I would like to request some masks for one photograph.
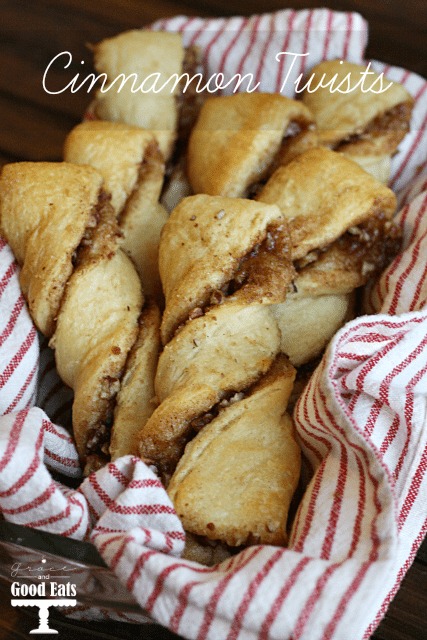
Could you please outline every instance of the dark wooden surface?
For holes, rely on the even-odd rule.
[[[57,71],[53,78],[60,87],[81,69],[80,60],[84,60],[86,72],[91,68],[91,55],[87,45],[127,29],[140,27],[157,19],[178,14],[210,16],[245,15],[290,7],[297,9],[327,6],[335,10],[358,10],[370,23],[370,37],[367,56],[408,68],[427,77],[426,44],[427,22],[427,0],[392,0],[377,2],[370,0],[348,0],[316,2],[311,0],[286,1],[228,0],[159,0],[155,3],[145,0],[0,0],[0,165],[14,160],[60,160],[65,136],[80,119],[89,101],[87,94],[83,92],[50,95],[43,91],[42,76],[47,64],[59,51],[70,50],[75,62],[67,72]],[[422,640],[427,637],[427,547],[425,542],[387,614],[374,636],[375,640]],[[155,638],[165,640],[176,636],[158,630],[111,623],[85,625],[66,621],[55,615],[55,628],[59,629],[61,638]],[[10,607],[10,594],[4,587],[0,592],[0,638],[27,638],[30,629],[34,628],[34,615]],[[352,638],[350,629],[348,639]]]

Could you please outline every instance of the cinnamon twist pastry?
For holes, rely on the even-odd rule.
[[[277,167],[285,164],[302,151],[317,145],[317,138],[313,116],[301,101],[292,100],[277,94],[249,93],[240,93],[229,96],[208,98],[201,109],[199,116],[190,136],[188,162],[188,176],[194,192],[231,197],[248,197],[256,193],[260,185],[267,180]]]
[[[76,126],[66,138],[64,150],[64,159],[71,163],[93,166],[103,175],[105,188],[111,195],[111,200],[123,237],[122,248],[132,259],[140,276],[145,294],[152,295],[160,302],[162,295],[158,266],[158,247],[161,230],[168,216],[166,210],[158,203],[164,179],[164,162],[155,139],[149,132],[139,128],[119,123],[100,121],[89,121]]]
[[[214,450],[223,443],[230,426],[241,423],[235,432],[236,439],[248,437],[248,448],[257,428],[257,418],[252,422],[245,416],[251,405],[257,403],[260,395],[271,392],[275,405],[259,428],[262,432],[269,430],[269,435],[258,435],[267,449],[252,452],[260,467],[268,454],[272,455],[271,472],[275,480],[266,481],[264,489],[268,484],[275,495],[276,483],[283,483],[284,469],[269,449],[274,439],[293,439],[291,423],[282,424],[282,418],[293,383],[295,371],[286,358],[280,360],[280,334],[270,306],[284,299],[294,274],[289,253],[287,228],[277,207],[246,200],[197,195],[184,199],[172,213],[163,230],[160,248],[160,268],[166,302],[161,331],[165,347],[160,357],[155,382],[156,395],[160,404],[139,434],[141,455],[153,461],[162,472],[166,482],[183,453],[186,443],[200,431],[192,441],[193,450],[209,428],[215,430]],[[257,528],[250,518],[242,528],[238,522],[239,534],[217,524],[209,536],[235,545],[252,538],[267,541],[284,539],[284,522],[289,504],[280,493],[278,513],[276,501],[266,497],[266,510],[260,509]],[[191,533],[207,535],[213,515],[206,521],[207,509],[201,517],[205,525],[193,526],[181,507],[191,503],[185,497],[179,511]],[[245,502],[250,501],[261,485],[254,482],[247,494],[240,496],[242,517]],[[248,449],[239,452],[229,450],[236,464],[240,454],[244,467]],[[204,479],[200,491],[208,497],[209,492]],[[299,474],[291,473],[293,490]],[[179,482],[174,475],[171,486],[176,488]],[[220,424],[221,436],[213,426]],[[270,533],[266,521],[273,527]]]
[[[0,222],[2,234],[10,245],[18,262],[21,266],[20,282],[23,293],[27,300],[30,312],[38,329],[48,337],[52,335],[65,286],[73,271],[73,265],[79,245],[96,225],[101,212],[107,210],[109,204],[101,198],[102,178],[96,171],[64,164],[23,162],[4,166],[1,176]],[[112,235],[117,234],[112,221]]]
[[[320,147],[301,154],[286,166],[277,170],[257,197],[260,201],[278,204],[289,225],[293,258],[297,273],[293,286],[284,303],[275,305],[274,312],[281,330],[282,349],[297,367],[316,357],[339,327],[351,314],[353,298],[352,291],[365,284],[370,277],[384,269],[400,248],[400,230],[391,220],[396,207],[396,198],[391,190],[341,154]]]
[[[276,319],[281,335],[281,351],[287,355],[290,361],[296,368],[311,361],[320,356],[335,333],[349,320],[354,317],[355,299],[352,293],[316,294],[310,295],[301,290],[295,293],[290,293],[285,303],[274,305],[272,311]]]
[[[171,157],[176,138],[186,138],[196,116],[200,100],[193,83],[188,84],[187,75],[189,80],[197,72],[199,63],[195,47],[184,48],[181,34],[140,30],[131,30],[102,41],[93,47],[95,69],[107,78],[107,84],[97,92],[92,108],[96,117],[102,120],[121,122],[151,131],[157,140],[164,157],[167,161]]]
[[[368,269],[364,262],[380,266],[387,249],[387,239],[393,227],[391,220],[396,208],[396,197],[392,191],[362,169],[354,162],[335,152],[320,147],[302,153],[286,166],[278,168],[258,196],[257,200],[278,205],[289,224],[292,248],[292,257],[300,267],[311,262],[335,242],[341,239],[341,244],[348,256],[352,254],[358,257],[361,271]]]
[[[386,183],[390,175],[391,157],[408,131],[414,100],[403,86],[384,77],[381,87],[381,77],[370,69],[365,84],[360,83],[366,67],[345,61],[334,60],[320,63],[310,73],[311,80],[310,90],[306,90],[303,96],[303,102],[312,112],[318,128],[319,142],[343,154],[356,162],[380,181]],[[332,90],[341,85],[341,91]]]
[[[286,385],[286,363],[279,358],[267,373],[242,400],[229,404],[188,444],[168,487],[168,492],[186,531],[215,540],[221,540],[231,546],[239,546],[245,544],[269,544],[282,545],[287,542],[286,526],[289,506],[300,474],[300,451],[294,436],[292,421],[289,415],[284,414],[293,382],[293,376]]]
[[[109,439],[115,400],[130,352],[138,337],[141,310],[144,300],[139,277],[131,261],[119,247],[119,234],[114,211],[103,189],[102,177],[96,170],[67,163],[18,163],[5,166],[0,177],[0,229],[22,267],[20,281],[34,321],[42,333],[52,337],[50,343],[55,349],[56,364],[59,375],[74,391],[73,414],[73,430],[79,454],[88,471],[108,460]]]
[[[157,406],[155,397],[154,382],[160,349],[160,313],[158,305],[148,300],[139,318],[139,331],[137,339],[128,355],[124,372],[116,399],[109,451],[113,460],[129,453],[138,455],[139,431],[149,418]]]
[[[159,266],[166,302],[161,329],[163,345],[169,342],[175,332],[190,319],[195,320],[207,308],[224,308],[224,301],[230,304],[242,306],[268,304],[283,300],[286,296],[287,288],[294,274],[290,258],[288,228],[279,207],[242,199],[234,199],[199,195],[185,198],[173,212],[163,230],[159,254]]]

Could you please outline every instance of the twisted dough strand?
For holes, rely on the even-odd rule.
[[[131,261],[119,247],[120,237],[115,214],[108,196],[104,194],[102,176],[95,169],[66,163],[18,163],[5,166],[0,179],[0,196],[1,230],[22,266],[21,284],[36,325],[45,335],[52,336],[50,343],[55,349],[56,366],[61,377],[74,391],[73,428],[79,454],[88,471],[108,459],[109,433],[113,417],[114,403],[127,362],[128,355],[140,332],[138,321],[144,300],[139,277]]]
[[[193,429],[219,408],[218,404],[251,386],[268,371],[280,350],[280,334],[269,305],[285,299],[288,287],[294,274],[289,255],[287,228],[277,207],[246,200],[199,195],[184,199],[172,213],[164,228],[160,249],[160,268],[166,301],[161,330],[165,348],[160,358],[155,383],[156,394],[160,404],[140,433],[140,453],[153,460],[167,473],[173,470]]]
[[[66,161],[82,165],[90,165],[99,171],[103,177],[105,189],[111,194],[111,200],[123,238],[122,248],[132,259],[140,276],[145,294],[154,296],[158,302],[162,300],[162,294],[158,266],[158,249],[161,230],[168,216],[166,211],[159,203],[165,169],[164,162],[156,141],[149,131],[119,123],[100,121],[89,122],[78,124],[70,133],[65,141],[64,156]]]
[[[273,304],[284,300],[294,274],[289,252],[287,228],[277,207],[246,200],[199,195],[184,199],[173,212],[163,231],[160,249],[160,270],[165,291],[166,305],[162,323],[162,336],[165,343],[156,374],[155,387],[159,405],[140,432],[140,453],[158,466],[167,485],[172,473],[168,490],[187,531],[232,545],[259,543],[285,544],[288,508],[299,477],[300,457],[291,419],[284,416],[296,372],[286,357],[280,354],[281,337],[272,309]]]
[[[73,257],[87,229],[96,226],[96,213],[102,181],[101,176],[95,171],[64,164],[26,162],[7,165],[3,168],[0,180],[0,214],[1,232],[10,245],[18,262],[21,266],[20,283],[36,326],[44,335],[51,336],[54,330],[56,317],[66,283],[73,271]]]

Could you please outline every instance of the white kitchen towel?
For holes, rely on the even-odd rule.
[[[375,69],[404,84],[416,99],[412,129],[393,160],[392,184],[403,206],[399,215],[404,232],[404,249],[366,296],[369,309],[377,314],[357,318],[338,332],[297,405],[294,416],[300,442],[313,474],[297,512],[288,549],[254,545],[211,569],[179,558],[185,535],[167,495],[151,470],[137,458],[125,457],[95,473],[72,491],[51,478],[48,468],[75,476],[79,473],[75,448],[66,429],[53,425],[49,417],[65,415],[70,398],[64,395],[44,346],[37,407],[33,407],[38,353],[36,334],[21,298],[13,258],[4,243],[0,247],[0,272],[6,285],[0,288],[0,405],[5,415],[0,419],[0,509],[6,519],[83,539],[90,537],[107,563],[151,617],[187,638],[342,640],[368,638],[384,614],[427,531],[427,447],[426,412],[427,390],[427,284],[426,251],[427,219],[426,164],[427,82],[410,72],[375,63]],[[296,77],[324,58],[346,58],[362,63],[368,28],[361,16],[322,10],[288,11],[248,18],[211,19],[179,17],[158,23],[153,28],[180,31],[186,44],[195,43],[203,50],[208,74],[223,72],[227,78],[237,73],[254,72],[262,91],[274,91],[286,84],[283,92],[292,96]],[[292,55],[275,61],[275,50],[310,54],[299,58],[291,69]]]

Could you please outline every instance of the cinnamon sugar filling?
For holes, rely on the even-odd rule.
[[[344,234],[332,243],[324,247],[310,251],[306,256],[299,260],[295,261],[295,267],[298,273],[305,267],[319,259],[322,254],[334,246],[338,247],[344,256],[348,256],[349,268],[357,267],[363,276],[372,275],[383,270],[399,252],[401,245],[402,232],[400,227],[395,223],[387,218],[381,210],[359,225],[350,227]]]
[[[282,222],[269,225],[266,230],[266,234],[262,241],[253,246],[251,250],[240,259],[236,268],[233,278],[226,282],[218,289],[211,291],[205,303],[194,308],[189,314],[186,320],[178,325],[173,334],[174,336],[184,327],[187,322],[204,315],[214,307],[223,303],[226,299],[239,293],[252,299],[257,293],[259,297],[265,296],[273,296],[275,291],[286,292],[294,274],[290,256],[290,243],[288,229],[286,222]]]
[[[264,384],[268,384],[270,380],[276,377],[278,373],[283,370],[283,363],[288,361],[287,357],[282,354],[278,354],[271,364],[267,371],[261,371],[256,378],[244,387],[240,389],[223,390],[220,395],[220,400],[215,404],[206,412],[195,417],[188,422],[184,432],[180,438],[180,447],[182,452],[187,444],[205,427],[218,417],[224,409],[235,403],[240,402],[251,396],[254,392],[260,389]],[[166,465],[161,463],[156,463],[162,473],[168,474],[172,473],[175,466],[179,460],[175,459]]]
[[[136,338],[127,355],[123,368],[118,377],[107,376],[103,378],[100,384],[101,388],[99,398],[107,402],[102,413],[98,420],[98,424],[88,431],[88,438],[86,444],[86,448],[87,460],[91,459],[90,464],[91,469],[96,465],[102,466],[110,460],[110,453],[109,449],[111,437],[111,431],[114,424],[114,412],[116,404],[116,399],[121,387],[123,377],[127,369],[130,358],[131,358],[138,340],[138,333]],[[140,329],[143,325],[143,312],[147,306],[144,305],[137,322]]]
[[[115,213],[110,201],[110,195],[102,190],[99,195],[97,203],[92,208],[86,228],[79,245],[74,252],[72,258],[72,265],[77,268],[94,259],[107,258],[111,258],[115,253],[117,244],[117,240],[120,236],[120,232],[115,217]]]
[[[405,101],[395,106],[384,113],[377,116],[367,125],[363,131],[352,134],[331,147],[336,151],[343,151],[347,145],[363,140],[373,140],[387,134],[392,135],[396,145],[400,142],[409,131],[412,108],[412,101]]]
[[[137,180],[133,189],[129,195],[118,217],[118,223],[120,226],[125,222],[127,214],[132,204],[132,201],[144,185],[151,183],[159,182],[163,179],[164,171],[164,160],[157,143],[154,139],[147,146],[142,162],[140,163]]]

